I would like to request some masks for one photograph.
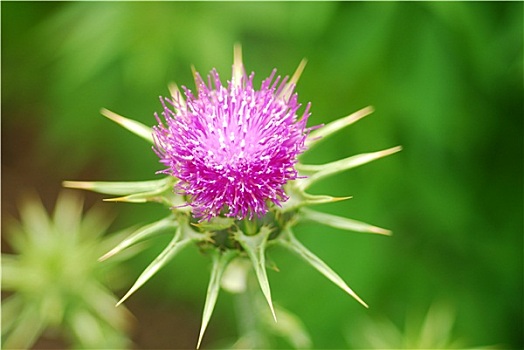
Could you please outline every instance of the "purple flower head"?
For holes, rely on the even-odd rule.
[[[297,101],[297,94],[293,92],[296,79],[275,77],[276,70],[263,81],[259,90],[255,90],[253,84],[254,72],[247,76],[243,68],[240,58],[236,55],[232,79],[223,85],[216,70],[212,70],[205,83],[198,73],[194,73],[197,91],[196,96],[184,86],[185,100],[177,90],[171,98],[161,98],[165,123],[156,115],[159,125],[153,128],[154,148],[161,161],[167,168],[161,172],[179,178],[174,191],[188,196],[188,204],[192,206],[194,216],[203,219],[208,219],[221,214],[239,219],[264,215],[268,210],[268,205],[272,202],[277,205],[289,198],[282,187],[287,181],[296,179],[298,175],[295,166],[298,155],[305,151],[305,142],[307,135],[306,123],[309,115],[309,103],[301,117],[296,116],[300,105]]]

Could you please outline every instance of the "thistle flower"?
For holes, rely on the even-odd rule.
[[[262,216],[268,212],[267,200],[277,205],[288,199],[283,187],[288,181],[297,179],[296,157],[305,150],[306,128],[309,105],[300,119],[296,113],[300,106],[297,100],[297,94],[292,94],[295,84],[287,84],[287,79],[275,78],[275,69],[257,91],[253,86],[254,74],[246,75],[238,52],[235,59],[233,79],[224,87],[216,70],[211,71],[207,86],[197,72],[195,78],[198,91],[197,97],[185,87],[186,100],[176,91],[172,99],[161,99],[166,127],[157,115],[159,126],[152,128],[156,152],[167,169],[161,172],[180,179],[175,188],[180,194],[187,195],[195,217],[200,217],[208,220],[221,214],[241,220],[246,217],[252,219],[253,215]]]
[[[156,114],[158,125],[152,128],[104,109],[102,114],[149,142],[166,168],[159,172],[167,175],[164,179],[136,182],[84,182],[66,181],[63,186],[119,196],[106,200],[139,203],[154,201],[165,204],[171,211],[166,218],[140,228],[101,258],[105,260],[154,235],[167,232],[173,236],[171,242],[145,270],[118,304],[124,301],[146,282],[181,250],[193,242],[212,256],[212,269],[204,306],[202,323],[197,344],[199,348],[216,302],[224,273],[231,262],[241,258],[250,262],[263,295],[276,322],[277,316],[273,304],[266,269],[265,250],[274,245],[281,245],[296,254],[367,308],[366,303],[323,261],[299,242],[293,231],[294,224],[303,221],[312,221],[344,230],[389,235],[390,231],[361,222],[309,209],[308,206],[345,200],[351,197],[334,197],[326,195],[312,195],[306,192],[311,185],[330,176],[399,151],[400,147],[362,154],[329,163],[317,165],[302,164],[297,157],[306,150],[314,147],[327,137],[371,113],[373,109],[368,107],[314,130],[305,126],[310,112],[307,104],[301,118],[297,116],[300,105],[294,88],[305,66],[305,61],[301,62],[291,79],[275,77],[274,71],[262,84],[259,90],[253,89],[253,74],[248,76],[244,71],[240,46],[235,46],[232,79],[224,87],[216,71],[212,70],[206,85],[198,73],[194,72],[198,92],[196,96],[185,87],[185,100],[176,84],[170,88],[171,98],[161,98],[163,120]]]
[[[20,208],[21,222],[13,220],[7,227],[6,238],[16,254],[2,254],[2,290],[11,293],[2,303],[2,348],[9,349],[30,348],[45,331],[60,331],[64,337],[76,347],[87,348],[118,348],[126,346],[130,342],[125,333],[127,329],[130,313],[124,308],[116,310],[113,306],[117,300],[106,285],[106,274],[115,272],[115,264],[99,264],[97,258],[117,241],[121,239],[122,235],[102,236],[110,222],[99,208],[92,208],[82,216],[82,200],[72,193],[63,193],[58,197],[53,217],[49,216],[38,199],[29,197]]]

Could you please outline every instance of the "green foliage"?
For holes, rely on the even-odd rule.
[[[362,322],[360,327],[348,330],[347,335],[348,343],[356,348],[377,349],[468,349],[463,340],[454,338],[453,333],[453,329],[455,321],[455,312],[451,306],[442,302],[433,302],[424,317],[416,317],[413,309],[407,310],[408,314],[404,327],[399,328],[390,320],[382,318],[374,320],[368,317]],[[496,349],[500,348],[500,343],[488,346],[477,346],[470,349]]]
[[[116,299],[108,288],[106,277],[116,273],[115,265],[99,264],[97,260],[100,254],[124,234],[106,237],[102,236],[110,223],[99,208],[92,209],[82,217],[82,201],[75,195],[65,192],[58,198],[53,217],[49,216],[37,198],[26,199],[20,210],[21,222],[12,221],[8,228],[7,237],[16,254],[2,254],[2,290],[13,293],[2,302],[2,347],[6,349],[19,348],[30,348],[45,331],[58,331],[61,336],[74,347],[89,348],[126,347],[130,342],[126,335],[129,325],[129,312],[124,308],[115,309]]]

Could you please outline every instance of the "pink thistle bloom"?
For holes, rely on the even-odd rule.
[[[223,85],[217,72],[213,69],[205,81],[195,71],[196,95],[185,87],[183,95],[176,86],[171,91],[171,98],[160,98],[163,107],[162,118],[155,114],[158,125],[152,128],[104,109],[102,114],[152,144],[165,169],[160,171],[168,176],[158,180],[123,182],[87,181],[65,181],[63,186],[119,196],[107,200],[136,203],[155,201],[171,207],[172,211],[167,217],[138,229],[99,259],[108,259],[138,242],[169,229],[172,235],[170,243],[144,271],[117,305],[122,303],[137,290],[189,243],[194,242],[213,256],[213,266],[206,296],[197,348],[199,348],[217,300],[220,287],[229,288],[235,294],[245,289],[246,265],[243,261],[249,259],[263,294],[276,321],[266,268],[266,249],[273,244],[279,245],[295,253],[335,284],[367,308],[366,303],[323,261],[298,241],[293,232],[293,226],[301,221],[318,223],[344,230],[385,235],[391,235],[390,231],[362,222],[310,209],[307,206],[336,202],[351,197],[332,197],[328,195],[313,195],[306,192],[310,186],[331,176],[400,151],[400,146],[370,153],[365,153],[322,164],[299,164],[297,158],[305,150],[373,112],[373,107],[367,107],[315,130],[306,127],[310,104],[299,118],[297,113],[301,106],[294,88],[305,65],[304,60],[290,79],[277,77],[274,70],[257,91],[253,85],[254,74],[247,75],[242,64],[240,45],[235,45],[233,73],[230,81]],[[265,215],[269,210],[273,215],[266,215],[261,223],[239,225],[235,220],[248,220]],[[298,175],[297,168],[309,173],[308,179]],[[198,218],[202,225],[191,225],[191,216]],[[228,268],[238,259],[243,259],[236,267]],[[308,347],[308,341],[302,346],[292,340],[295,347]],[[308,336],[298,327],[298,331],[306,341]],[[210,220],[218,216],[227,216],[221,220]],[[173,186],[177,196],[169,194]]]
[[[167,168],[161,172],[175,177],[179,180],[175,186],[175,192],[188,196],[188,204],[192,207],[194,216],[206,220],[219,215],[241,219],[264,215],[272,203],[279,206],[289,198],[282,187],[289,181],[299,177],[295,167],[298,155],[305,151],[305,141],[309,130],[305,127],[309,114],[309,103],[301,117],[296,116],[300,106],[297,95],[293,90],[302,66],[288,83],[288,78],[275,77],[276,69],[262,83],[258,91],[253,85],[254,72],[247,76],[242,65],[240,54],[235,56],[232,79],[224,86],[215,69],[211,71],[206,84],[199,74],[195,72],[196,96],[184,86],[185,100],[177,89],[171,98],[161,98],[165,123],[156,115],[159,125],[153,128],[154,150]]]

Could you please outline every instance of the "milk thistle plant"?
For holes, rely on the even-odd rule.
[[[165,231],[172,233],[172,241],[144,271],[118,304],[124,301],[147,281],[182,249],[193,243],[212,256],[212,269],[204,306],[202,323],[197,343],[199,347],[216,302],[225,271],[232,262],[249,261],[274,321],[278,316],[272,301],[270,287],[266,271],[266,250],[272,246],[280,245],[295,253],[364,306],[368,306],[330,267],[298,241],[292,229],[300,221],[312,221],[344,230],[389,235],[390,231],[361,222],[313,210],[310,206],[344,200],[350,198],[308,194],[307,190],[314,184],[333,175],[399,151],[400,146],[377,152],[363,154],[320,165],[301,164],[299,157],[336,132],[371,113],[373,108],[369,107],[321,127],[307,127],[310,105],[299,115],[300,104],[294,89],[306,63],[302,61],[291,78],[276,76],[276,71],[263,81],[259,89],[254,88],[254,74],[247,75],[242,62],[241,47],[236,45],[231,79],[224,85],[216,69],[205,80],[194,70],[196,93],[185,87],[180,90],[175,84],[170,87],[171,97],[160,99],[163,111],[156,116],[157,125],[151,128],[105,109],[102,114],[149,142],[165,168],[159,171],[164,177],[157,180],[134,182],[88,182],[64,181],[66,187],[89,190],[116,196],[107,200],[137,203],[162,202],[170,210],[165,218],[140,228],[103,256],[100,260],[106,260],[139,242]]]
[[[129,231],[107,236],[103,235],[111,222],[101,207],[94,207],[82,215],[83,202],[74,192],[64,192],[58,197],[53,216],[48,215],[40,200],[33,196],[27,198],[20,207],[20,221],[12,219],[6,226],[7,231],[5,237],[14,252],[1,255],[2,277],[2,290],[8,295],[2,302],[2,349],[31,348],[42,334],[47,333],[58,336],[76,348],[121,348],[131,344],[125,333],[129,328],[129,313],[126,308],[113,308],[117,300],[109,288],[108,277],[119,273],[116,262],[129,256],[130,250],[113,261],[101,264],[97,261],[99,256],[120,241]]]

